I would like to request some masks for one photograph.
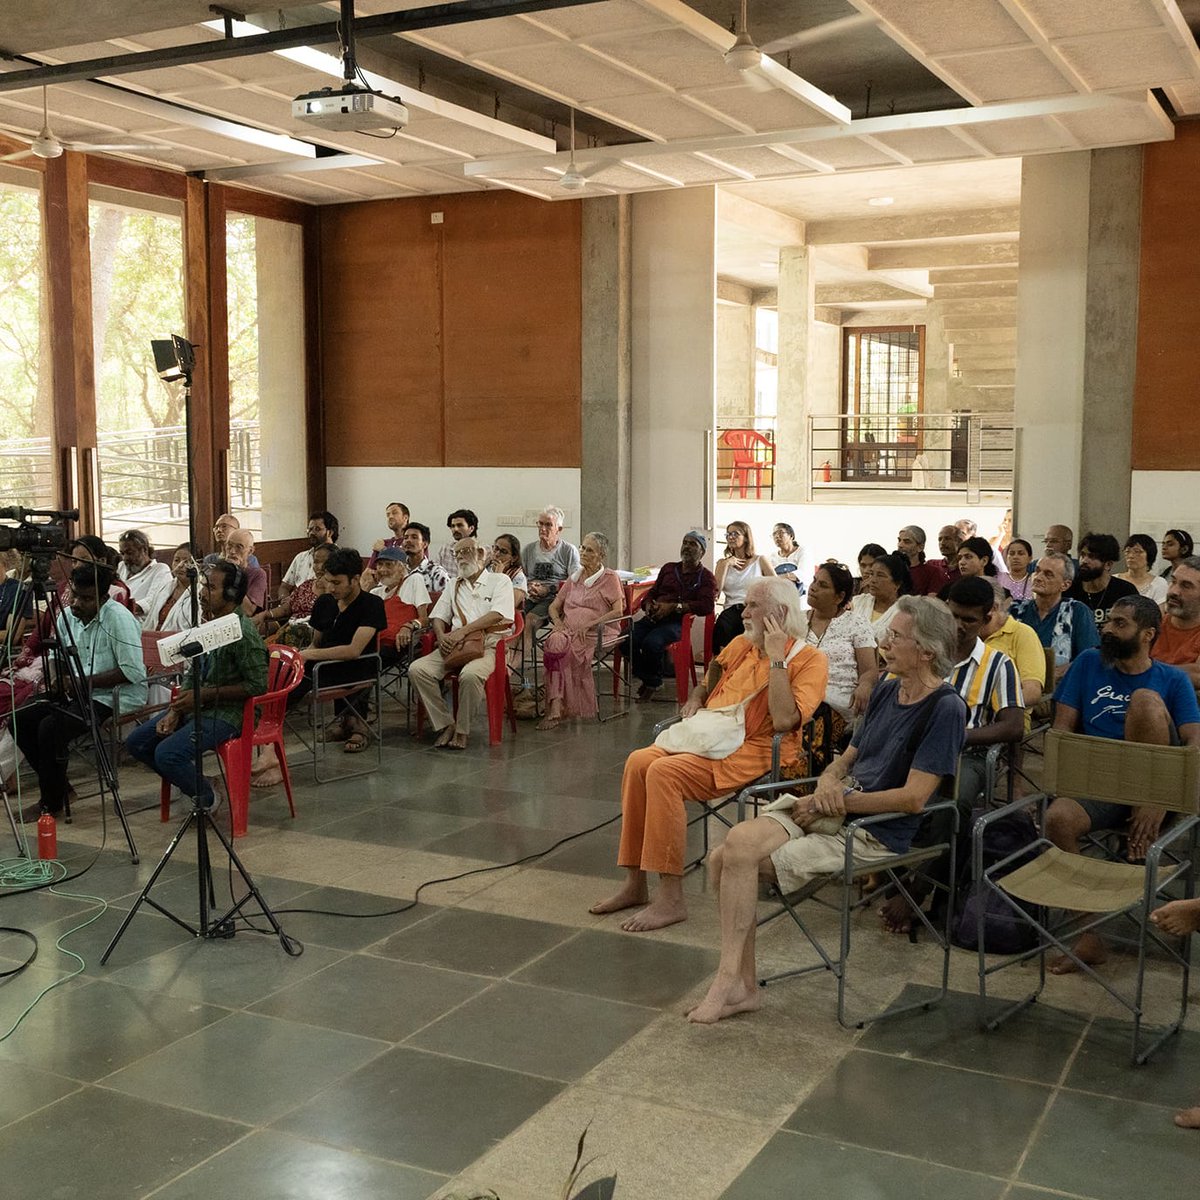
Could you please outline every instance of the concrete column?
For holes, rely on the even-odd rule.
[[[1078,531],[1081,469],[1080,439],[1083,411],[1089,224],[1090,155],[1086,152],[1027,157],[1022,166],[1020,261],[1017,301],[1017,362],[1013,419],[1019,432],[1014,527],[1018,534],[1034,540],[1053,522],[1067,523]]]
[[[716,404],[718,417],[724,426],[751,416],[755,413],[755,375],[756,349],[755,310],[752,305],[718,301],[716,312]]]
[[[580,530],[605,532],[611,542],[609,566],[630,568],[631,470],[630,295],[630,204],[627,196],[592,197],[582,202],[582,441]]]
[[[779,322],[778,343],[778,400],[775,496],[776,502],[799,503],[806,501],[811,468],[809,461],[807,419],[810,414],[814,326],[815,266],[810,248],[806,246],[789,246],[780,250],[777,304]]]
[[[1136,147],[1028,158],[1023,165],[1017,322],[1018,352],[1014,412],[1019,433],[1015,527],[1023,536],[1038,535],[1051,522],[1068,523],[1078,535],[1089,530],[1114,533],[1121,540],[1129,532],[1131,440],[1140,249],[1141,149]]]
[[[1088,272],[1085,323],[1086,345],[1080,490],[1081,530],[1112,532],[1123,542],[1130,530],[1133,401],[1136,363],[1141,221],[1142,153],[1140,146],[1092,151],[1088,248]]]
[[[304,312],[297,298],[303,296],[303,261],[302,226],[292,223],[257,217],[255,227],[258,334],[258,361],[262,540],[292,538],[307,520],[307,498],[302,484],[307,470],[305,422],[296,415],[305,391]]]
[[[637,565],[676,559],[682,534],[693,527],[712,532],[715,497],[714,437],[715,429],[715,301],[716,197],[714,188],[689,188],[632,196],[631,283],[632,311],[632,563]]]

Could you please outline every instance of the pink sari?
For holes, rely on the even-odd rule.
[[[562,700],[562,717],[593,717],[597,710],[592,664],[596,647],[596,630],[592,627],[609,613],[619,602],[623,603],[623,588],[615,571],[607,568],[590,588],[581,580],[568,579],[560,588],[559,595],[562,599],[562,621],[567,631],[553,631],[543,645],[543,660],[546,672],[546,703],[556,699]],[[604,645],[609,646],[620,637],[620,628],[615,624],[605,631]]]

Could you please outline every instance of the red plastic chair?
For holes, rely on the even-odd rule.
[[[772,464],[773,442],[762,433],[752,429],[729,429],[722,432],[721,443],[731,451],[733,460],[730,473],[729,497],[733,498],[736,489],[739,496],[745,499],[752,472],[754,476],[755,499],[761,499],[763,471]]]
[[[216,751],[222,763],[229,792],[232,836],[241,837],[247,833],[251,769],[254,746],[269,745],[275,746],[291,816],[296,817],[283,737],[287,698],[304,677],[304,661],[299,651],[289,646],[275,645],[270,647],[267,692],[244,703],[242,734],[218,745]],[[170,814],[170,785],[164,778],[160,791],[160,821],[168,822]]]
[[[686,613],[682,621],[680,640],[667,646],[667,653],[673,660],[678,704],[686,703],[690,689],[684,676],[690,676],[690,683],[693,688],[699,681],[692,645],[692,628],[696,614]],[[702,668],[705,672],[713,656],[713,631],[715,623],[715,614],[711,613],[704,617]]]

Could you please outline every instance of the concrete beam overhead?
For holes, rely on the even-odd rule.
[[[989,316],[1011,316],[1015,326],[1016,298],[1000,298],[991,299],[969,298],[942,301],[943,308],[947,313],[984,315]]]
[[[934,300],[944,300],[1015,298],[1018,284],[1014,281],[1001,283],[963,283],[934,285]]]
[[[980,349],[975,347],[956,346],[954,350],[954,360],[961,371],[995,370],[1015,371],[1017,359],[1015,353],[990,354],[974,352]]]
[[[953,336],[947,337],[950,342],[956,343],[961,339],[964,332],[991,332],[998,328],[1015,330],[1015,317],[968,313],[951,312],[945,313],[943,320],[944,329]]]
[[[756,306],[761,306],[771,308],[776,307],[778,300],[778,288],[756,288],[753,292],[752,303]]]
[[[844,322],[844,314],[841,309],[817,306],[813,311],[815,321],[836,326],[841,326]]]
[[[926,298],[922,296],[914,297],[912,290],[900,288],[886,282],[869,282],[859,283],[848,282],[829,284],[819,284],[816,289],[816,304],[843,307],[869,303],[889,303],[908,304],[914,302],[925,304]]]
[[[807,238],[810,245],[838,244],[842,243],[881,244],[1006,235],[1016,238],[1019,234],[1019,206],[964,211],[872,217],[810,222],[807,228]]]
[[[969,371],[963,370],[961,376],[961,382],[967,386],[992,388],[1001,387],[1012,388],[1015,384],[1015,372],[1011,370],[1005,371],[998,370],[990,371]]]
[[[754,290],[746,285],[733,280],[718,278],[716,288],[716,298],[718,303],[723,303],[749,306],[754,303]]]
[[[999,326],[965,330],[951,340],[956,347],[969,345],[1008,346],[1015,352],[1017,341],[1017,333],[1015,325],[1011,326]]]
[[[901,246],[876,248],[868,250],[868,260],[872,270],[903,269],[928,269],[958,267],[979,267],[1014,264],[1018,262],[1018,242],[960,242],[947,244],[913,243]]]
[[[718,189],[718,220],[747,228],[762,238],[775,242],[779,246],[804,245],[806,241],[806,225],[804,221],[789,216],[723,189]]]
[[[976,267],[937,269],[929,271],[929,282],[934,286],[950,284],[997,282],[1018,282],[1019,266],[1006,266]]]

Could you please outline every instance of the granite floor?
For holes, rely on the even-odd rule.
[[[976,1032],[973,956],[953,954],[951,999],[939,1008],[848,1033],[835,1023],[832,979],[820,974],[766,988],[763,1011],[703,1029],[680,1017],[716,963],[717,911],[701,870],[686,877],[690,920],[657,933],[630,936],[586,907],[613,887],[616,823],[550,848],[617,815],[622,759],[670,709],[654,704],[614,722],[537,734],[528,722],[500,746],[452,754],[417,743],[389,709],[383,770],[372,776],[317,785],[299,768],[294,822],[280,790],[253,797],[249,833],[235,848],[289,935],[304,945],[299,957],[242,923],[232,939],[202,941],[143,906],[103,967],[98,960],[177,826],[158,822],[156,791],[138,767],[122,769],[123,793],[143,861],[133,867],[117,828],[86,801],[60,833],[62,861],[84,875],[49,891],[2,896],[0,924],[35,931],[40,951],[31,968],[0,983],[0,1035],[48,987],[77,969],[55,942],[83,957],[83,971],[42,997],[0,1048],[0,1193],[6,1200],[246,1197],[250,1200],[399,1200],[497,1193],[504,1200],[551,1200],[561,1195],[582,1130],[587,1130],[584,1196],[602,1197],[601,1177],[617,1176],[616,1197],[751,1200],[772,1196],[1006,1198],[1050,1196],[1152,1200],[1192,1195],[1200,1135],[1173,1127],[1172,1108],[1200,1101],[1200,1025],[1196,1022],[1147,1068],[1127,1066],[1127,1026],[1102,991],[1076,978],[1052,979],[1041,1002],[992,1035]],[[927,998],[940,974],[934,949],[885,936],[870,912],[856,926],[857,1004]],[[152,893],[161,905],[193,922],[200,906],[194,840],[189,834]],[[761,936],[762,967],[785,970],[805,953],[793,926],[777,920]],[[219,852],[213,879],[222,910],[243,887]],[[25,937],[0,931],[0,970],[25,957]],[[1157,968],[1149,989],[1150,1012],[1171,998]],[[423,890],[418,906],[397,913],[423,880],[456,876]],[[521,867],[469,873],[549,850]],[[1130,964],[1117,958],[1105,975],[1127,979]],[[1022,970],[1000,991],[1024,988],[1032,973]]]

